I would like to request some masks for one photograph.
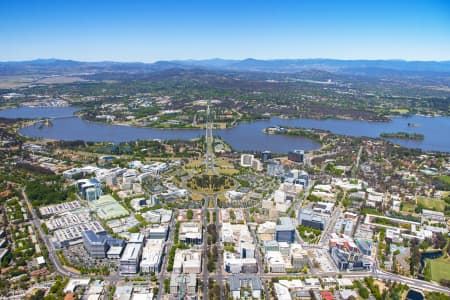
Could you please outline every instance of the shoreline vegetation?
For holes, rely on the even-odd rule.
[[[424,136],[423,134],[413,133],[402,132],[388,133],[384,132],[380,134],[380,137],[385,138],[408,139],[411,140],[424,140]]]
[[[321,136],[315,132],[315,130],[306,129],[293,127],[284,127],[278,126],[276,127],[269,127],[264,129],[263,132],[267,134],[277,134],[282,135],[295,136],[304,137],[319,143],[321,143]]]

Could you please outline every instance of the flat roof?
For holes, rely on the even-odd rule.
[[[123,261],[134,260],[138,260],[139,256],[139,253],[142,246],[142,244],[138,243],[128,243],[124,251],[120,260]]]

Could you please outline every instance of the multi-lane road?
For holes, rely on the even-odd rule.
[[[41,239],[44,243],[48,251],[48,254],[51,265],[54,267],[56,272],[64,276],[68,277],[77,276],[78,274],[72,272],[66,269],[61,263],[51,242],[48,237],[43,230],[41,225],[40,220],[30,202],[23,188],[22,195],[30,212],[31,216],[31,221],[36,231],[39,235]]]

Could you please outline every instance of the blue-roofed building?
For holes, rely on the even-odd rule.
[[[272,159],[272,155],[271,151],[264,151],[262,152],[261,153],[260,158],[261,162],[265,163],[266,162]]]
[[[326,225],[326,218],[323,214],[317,213],[310,209],[306,208],[303,208],[299,210],[298,219],[298,224],[300,225],[309,227],[317,229],[324,230],[324,229]]]
[[[267,253],[269,251],[279,251],[279,245],[277,241],[273,240],[263,241],[264,252]]]
[[[304,161],[304,150],[294,150],[289,152],[288,153],[288,160],[299,163],[303,163]]]
[[[363,255],[371,256],[372,243],[370,240],[362,239],[354,239],[355,243]]]
[[[81,232],[82,236],[84,247],[91,257],[96,258],[102,258],[106,257],[106,253],[110,247],[124,247],[124,240],[114,238],[109,235],[105,234],[97,234],[91,230]]]
[[[278,220],[280,220],[280,224],[276,226],[275,238],[277,242],[286,242],[290,243],[294,242],[295,238],[295,227],[291,219],[287,217],[283,217]]]
[[[91,201],[99,199],[102,194],[102,190],[101,183],[95,178],[91,178],[89,179],[82,179],[77,181],[77,183],[78,191],[82,198],[88,201]]]
[[[273,161],[273,160],[269,162],[267,166],[267,176],[274,177],[281,177],[285,173],[283,165],[278,161]]]
[[[108,249],[106,235],[99,235],[95,234],[95,232],[91,230],[87,230],[89,231],[83,231],[82,234],[83,243],[86,250],[92,258],[103,258],[106,256],[106,252]]]

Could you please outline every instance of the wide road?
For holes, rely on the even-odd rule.
[[[374,272],[338,272],[318,273],[313,276],[318,278],[329,277],[336,277],[340,275],[345,278],[356,280],[360,280],[366,277],[371,277],[382,280],[389,280],[408,285],[410,288],[415,289],[428,291],[432,291],[444,293],[450,295],[450,289],[439,285],[417,279],[413,279],[395,274],[390,273],[382,271],[378,271]],[[258,276],[262,279],[267,279],[267,280],[278,277],[288,278],[289,277],[303,277],[308,275],[300,273],[266,273]],[[217,279],[217,275],[211,274],[209,278]],[[222,276],[227,278],[233,275],[228,273]]]
[[[217,235],[218,237],[216,242],[217,250],[218,248],[217,268],[217,272],[219,288],[220,294],[221,292],[220,299],[225,294],[223,282],[222,270],[223,266],[223,255],[222,251],[223,247],[221,239],[222,235],[221,234],[222,228],[221,230],[220,214],[220,210],[217,203],[217,195],[213,195],[213,198],[214,210],[216,214],[216,219],[215,223]]]
[[[46,248],[47,248],[50,261],[54,268],[56,272],[62,275],[67,277],[78,276],[79,274],[74,273],[64,268],[59,259],[53,246],[48,237],[44,232],[41,225],[40,220],[30,202],[23,188],[22,190],[22,194],[25,201],[31,214],[31,221],[36,231],[44,242]]]
[[[209,196],[208,196],[204,198],[205,204],[204,202],[203,215],[203,240],[202,271],[202,275],[203,295],[203,299],[207,299],[208,297],[208,278],[209,280],[207,265],[207,257],[208,245],[206,235],[207,235],[206,230],[208,224],[207,220],[206,215],[210,211],[208,209],[210,198]]]
[[[255,257],[257,262],[258,268],[258,275],[261,279],[264,274],[265,270],[264,268],[263,259],[261,255],[259,244],[254,228],[251,228],[250,231],[251,234],[253,239],[256,246],[255,251]],[[265,296],[266,294],[266,298],[269,298],[269,294],[266,280],[262,280],[264,291]]]
[[[169,231],[169,235],[167,240],[165,243],[165,254],[163,258],[163,262],[162,262],[158,280],[158,283],[159,287],[158,292],[157,299],[162,299],[162,297],[164,290],[164,280],[167,278],[171,279],[170,278],[169,273],[167,273],[167,267],[169,254],[171,249],[173,245],[175,228],[176,219],[174,214],[171,221]]]

